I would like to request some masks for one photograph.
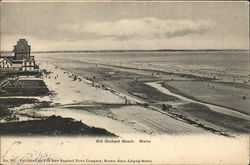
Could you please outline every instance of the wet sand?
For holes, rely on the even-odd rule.
[[[250,86],[245,84],[231,83],[226,82],[208,81],[196,81],[188,80],[180,81],[182,80],[177,80],[175,81],[167,81],[163,83],[163,87],[169,89],[173,92],[184,96],[188,98],[196,100],[201,102],[208,103],[216,105],[227,108],[232,109],[241,113],[248,114],[249,116],[250,94],[249,96],[250,90]]]
[[[250,128],[249,125],[249,116],[243,113],[230,109],[219,106],[214,105],[207,103],[197,101],[178,94],[176,94],[163,87],[161,83],[157,83],[153,82],[154,83],[148,83],[148,85],[152,86],[166,94],[174,96],[180,99],[182,101],[177,104],[171,104],[172,108],[176,109],[175,114],[176,114],[187,117],[193,121],[197,124],[208,125],[212,128],[216,127],[220,129],[224,127],[234,132],[242,133],[248,133]]]

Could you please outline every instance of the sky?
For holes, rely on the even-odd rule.
[[[18,39],[25,38],[31,46],[32,51],[65,50],[84,50],[127,49],[229,49],[248,49],[249,43],[249,4],[246,2],[1,2],[1,41],[0,46],[1,50],[12,50]]]

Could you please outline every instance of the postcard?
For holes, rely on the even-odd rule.
[[[0,82],[0,164],[34,164],[112,164],[117,165],[162,164],[249,164],[249,112],[250,98],[249,47],[249,3],[244,1],[54,1],[1,1]]]

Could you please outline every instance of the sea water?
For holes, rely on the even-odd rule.
[[[51,53],[33,54],[39,59],[50,61],[53,61],[54,64],[60,65],[66,67],[81,67],[82,64],[79,62],[87,62],[103,64],[121,66],[131,67],[141,69],[149,69],[163,71],[170,71],[180,73],[185,73],[197,75],[211,76],[211,77],[215,76],[220,77],[229,78],[232,80],[241,80],[242,82],[249,83],[250,76],[249,69],[249,51],[231,50],[227,50],[223,51],[166,51],[144,52],[101,52],[79,53]],[[60,60],[60,63],[55,61]]]

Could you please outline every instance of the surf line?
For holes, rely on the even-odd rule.
[[[174,96],[178,98],[183,101],[185,101],[191,103],[196,103],[204,105],[210,108],[210,110],[220,113],[221,113],[232,116],[237,117],[239,117],[246,120],[249,120],[249,116],[245,114],[238,112],[232,109],[222,107],[206,103],[201,102],[191,99],[188,98],[177,94],[172,92],[171,91],[167,89],[162,86],[161,81],[157,81],[159,82],[153,82],[145,83],[145,84],[150,86],[158,90],[163,93],[167,94],[168,95]]]

